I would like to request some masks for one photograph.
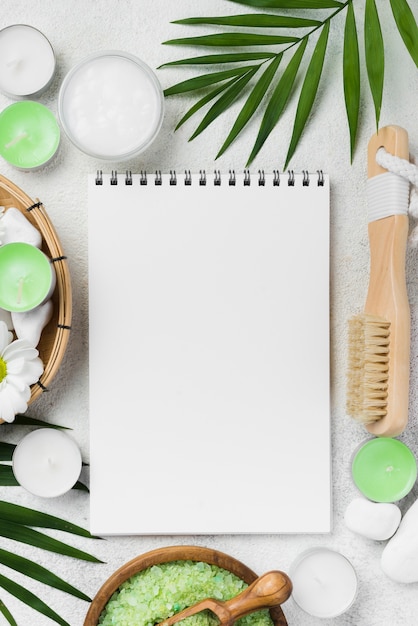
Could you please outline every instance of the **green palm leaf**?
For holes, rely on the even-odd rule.
[[[261,8],[292,9],[316,9],[337,8],[342,6],[342,3],[335,0],[231,0],[229,1],[248,6]]]
[[[305,127],[315,99],[322,71],[327,45],[330,25],[329,21],[325,23],[317,43],[306,73],[299,98],[292,135],[284,168],[286,169],[290,160],[293,155],[302,133]]]
[[[417,67],[418,67],[418,27],[409,5],[405,0],[390,0],[392,11],[400,34],[409,52]]]
[[[307,45],[307,39],[304,39],[289,63],[274,91],[266,109],[255,144],[248,160],[247,167],[254,159],[277,123],[284,110],[292,89],[303,56]]]
[[[45,421],[30,417],[25,414],[17,414],[14,420],[13,425],[19,425],[40,426],[46,428],[60,429],[67,430],[72,430],[67,427],[46,422]]]
[[[81,527],[52,515],[48,514],[32,509],[0,500],[0,526],[3,521],[9,521],[18,524],[43,528],[47,528],[57,530],[88,538],[93,538],[90,532]]]
[[[0,464],[0,486],[20,486],[16,479],[13,472],[11,465]]]
[[[216,159],[220,157],[235,139],[254,114],[258,107],[272,81],[282,59],[282,54],[279,54],[270,64],[255,85],[246,102],[240,112],[235,123],[218,153]]]
[[[274,45],[290,43],[298,41],[298,38],[293,36],[266,35],[247,33],[221,33],[219,34],[204,35],[195,37],[190,37],[174,39],[163,42],[166,45],[180,45],[203,46],[229,46],[227,47],[243,46]]]
[[[344,91],[345,103],[350,134],[350,145],[351,161],[353,161],[354,150],[358,125],[360,98],[360,66],[358,42],[357,31],[353,3],[351,2],[348,7],[345,26],[344,39],[343,70]]]
[[[192,116],[199,110],[208,103],[212,100],[218,95],[227,89],[236,82],[240,79],[236,77],[231,80],[219,86],[219,85],[205,96],[196,102],[184,115],[176,125],[175,130],[179,128]]]
[[[244,74],[252,68],[252,66],[245,66],[243,67],[217,72],[214,72],[180,82],[165,90],[164,93],[167,96],[183,93],[203,88],[228,79],[229,78],[238,76]]]
[[[0,442],[0,461],[11,461],[14,450],[16,446],[15,445],[10,443]]]
[[[384,73],[384,49],[383,40],[379,18],[375,2],[375,0],[366,0],[365,13],[364,35],[365,39],[365,55],[368,78],[374,104],[376,123],[377,129],[379,124],[383,93]]]
[[[321,22],[317,20],[287,16],[281,16],[262,13],[264,14],[249,14],[219,17],[199,17],[187,18],[171,22],[175,24],[196,25],[194,24],[219,25],[270,28],[302,28],[319,26]]]
[[[87,553],[58,540],[48,536],[24,525],[14,523],[2,519],[0,526],[0,536],[56,553],[91,562],[101,563],[102,561]]]
[[[37,596],[28,590],[1,574],[0,575],[0,586],[12,595],[35,610],[48,617],[62,626],[70,626],[67,622],[48,606]]]
[[[164,64],[160,65],[158,69],[170,66],[191,65],[212,64],[235,63],[243,61],[260,60],[268,59],[276,56],[276,53],[267,51],[263,52],[248,52],[225,54],[219,54],[205,55],[172,61]]]
[[[221,114],[225,111],[238,96],[257,70],[259,68],[255,67],[232,84],[208,111],[190,138],[191,141],[197,136],[211,123]]]
[[[14,553],[9,552],[0,548],[0,563],[31,578],[83,600],[89,602],[92,600],[88,596],[48,570],[32,561]]]
[[[0,612],[5,618],[8,622],[10,626],[17,626],[17,624],[10,612],[2,601],[0,599]]]

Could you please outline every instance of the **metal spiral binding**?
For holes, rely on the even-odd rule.
[[[273,186],[280,186],[280,172],[277,170],[273,170]]]
[[[190,170],[185,170],[184,175],[184,185],[191,186],[193,182],[193,176]],[[302,170],[302,186],[310,186],[310,173],[306,170]],[[147,171],[141,169],[139,177],[139,185],[148,185]],[[125,180],[125,185],[132,186],[135,182],[131,171],[126,169]],[[250,170],[246,169],[244,171],[243,186],[251,186],[251,177]],[[204,186],[208,183],[205,170],[199,170],[199,185]],[[325,178],[322,170],[317,170],[317,186],[325,186]],[[265,186],[266,179],[264,170],[258,170],[258,186]],[[235,171],[231,169],[229,172],[229,178],[228,182],[229,186],[235,186],[237,182]],[[273,178],[272,182],[273,186],[280,186],[280,174],[279,170],[273,170]],[[221,175],[220,170],[214,170],[214,176],[213,183],[216,187],[221,185]],[[161,186],[163,182],[161,170],[157,170],[155,173],[154,185]],[[177,175],[175,170],[170,170],[169,182],[170,186],[177,185]],[[103,185],[103,173],[101,169],[96,171],[95,185]],[[110,178],[110,185],[118,185],[118,174],[116,170],[112,170]],[[288,170],[288,186],[295,186],[295,175],[293,170]]]

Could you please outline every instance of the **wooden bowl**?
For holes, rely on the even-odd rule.
[[[17,208],[42,235],[42,249],[49,258],[53,260],[56,274],[56,287],[52,296],[53,308],[53,315],[48,325],[44,328],[37,348],[45,370],[39,380],[31,388],[31,395],[29,403],[33,401],[46,391],[58,370],[64,355],[67,346],[71,324],[72,310],[72,297],[70,276],[66,258],[64,254],[59,239],[42,203],[38,200],[33,200],[12,182],[0,175],[0,206],[4,206],[6,211],[12,207]]]
[[[174,546],[156,549],[141,555],[126,563],[111,575],[98,591],[91,603],[84,622],[84,626],[97,626],[100,615],[114,592],[119,588],[121,584],[134,575],[154,565],[176,561],[182,561],[187,560],[204,562],[225,569],[250,584],[259,576],[241,562],[222,552],[212,549],[193,546]],[[270,615],[275,626],[287,626],[287,621],[280,606],[270,609]]]

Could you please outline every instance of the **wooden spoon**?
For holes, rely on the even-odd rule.
[[[161,622],[158,626],[170,626],[182,620],[203,610],[208,609],[212,611],[219,619],[221,624],[227,626],[231,626],[236,620],[257,610],[275,607],[286,601],[292,592],[292,583],[286,574],[280,571],[270,571],[256,579],[255,581],[239,594],[227,601],[221,601],[211,598],[207,598]]]

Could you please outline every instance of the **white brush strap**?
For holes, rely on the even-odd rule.
[[[400,175],[391,172],[387,172],[368,179],[367,184],[367,197],[368,219],[369,223],[392,215],[407,215],[409,208],[410,185],[408,180]]]

